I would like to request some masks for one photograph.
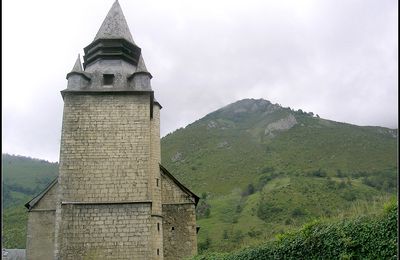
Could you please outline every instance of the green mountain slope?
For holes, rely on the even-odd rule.
[[[273,238],[274,235],[298,226],[315,217],[333,215],[344,211],[357,201],[369,200],[376,196],[395,193],[396,189],[397,153],[397,130],[378,127],[363,127],[326,120],[300,110],[296,111],[273,104],[265,100],[245,99],[229,105],[212,113],[197,121],[164,137],[162,141],[162,163],[185,184],[196,193],[201,194],[203,199],[198,208],[199,223],[202,227],[199,233],[200,249],[209,249],[219,251],[227,251],[247,245],[256,244],[263,240]]]
[[[3,187],[2,199],[3,207],[7,208],[10,206],[23,204],[25,203],[44,189],[58,174],[58,163],[50,163],[48,161],[21,156],[16,155],[2,154],[2,189]]]
[[[3,247],[8,248],[25,248],[26,236],[26,230],[27,212],[24,204],[38,194],[57,176],[58,170],[58,163],[52,163],[38,159],[16,155],[2,154],[2,206],[3,212],[2,219],[3,223],[2,230],[2,235]]]
[[[199,230],[199,251],[229,251],[249,245],[255,245],[274,238],[276,234],[295,229],[317,217],[335,217],[344,215],[358,204],[373,201],[382,202],[397,191],[397,130],[379,127],[363,127],[326,120],[300,110],[296,111],[273,104],[265,100],[246,99],[236,102],[207,115],[203,118],[162,138],[162,163],[183,183],[202,198],[197,206]],[[3,204],[5,208],[3,216],[5,247],[12,248],[23,248],[25,244],[26,213],[23,205],[42,190],[57,174],[58,164],[19,156],[6,155],[2,156],[3,164]],[[356,213],[364,215],[364,210]]]

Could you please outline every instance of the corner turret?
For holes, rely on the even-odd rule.
[[[152,77],[151,73],[147,71],[142,55],[140,55],[138,64],[136,70],[132,75],[128,77],[129,85],[131,87],[137,90],[151,90],[151,85],[150,81]]]
[[[80,60],[80,56],[78,53],[78,56],[73,68],[72,71],[67,74],[66,78],[68,81],[67,89],[77,90],[79,89],[86,88],[88,85],[90,81],[90,76],[89,76],[83,71],[82,66]]]

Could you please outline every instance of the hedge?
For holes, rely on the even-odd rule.
[[[277,240],[268,242],[263,245],[258,247],[245,249],[234,253],[211,253],[195,257],[194,260],[254,260],[277,259],[397,259],[397,237],[398,233],[397,224],[397,201],[386,205],[383,213],[378,216],[366,216],[342,220],[331,223],[325,221],[317,220],[307,224],[297,231],[280,235]]]

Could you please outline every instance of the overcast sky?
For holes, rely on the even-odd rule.
[[[152,85],[157,99],[163,106],[161,114],[161,133],[164,135],[186,125],[227,104],[246,98],[263,98],[286,107],[314,112],[323,118],[360,125],[375,125],[398,128],[398,0],[344,0],[242,1],[226,0],[179,1],[119,0],[135,42],[141,47],[148,70],[153,74]],[[2,0],[2,151],[58,162],[62,119],[63,102],[59,92],[67,87],[66,75],[72,68],[79,52],[83,57],[83,50],[94,38],[114,0],[71,0],[65,1],[43,0]]]

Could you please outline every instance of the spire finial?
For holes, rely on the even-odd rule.
[[[134,43],[133,39],[131,34],[127,23],[120,6],[118,0],[116,0],[109,11],[98,32],[96,35],[94,40],[101,39],[117,39],[122,38]]]
[[[137,67],[136,72],[148,72],[148,71],[145,65],[142,54],[141,54],[139,58],[138,64]]]
[[[78,54],[78,56],[73,68],[71,72],[83,72],[83,71],[80,59],[80,54]]]

